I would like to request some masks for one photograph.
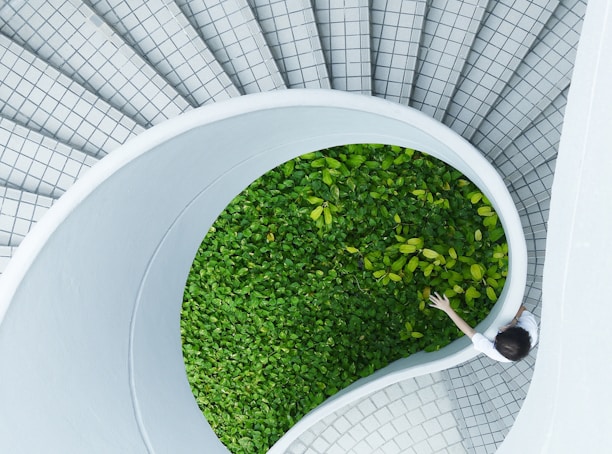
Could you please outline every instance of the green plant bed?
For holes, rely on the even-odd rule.
[[[486,316],[503,288],[507,271],[508,253],[503,229],[488,199],[458,171],[419,151],[384,145],[348,145],[305,155],[273,170],[254,182],[230,203],[207,234],[192,265],[185,292],[181,325],[186,373],[199,406],[221,440],[233,453],[266,452],[297,420],[337,391],[397,359],[421,350],[435,351],[461,335],[445,314],[426,305],[430,290],[446,293],[458,313],[474,326]]]

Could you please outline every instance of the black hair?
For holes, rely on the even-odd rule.
[[[518,327],[511,327],[502,332],[498,333],[495,339],[495,347],[503,356],[512,361],[517,361],[526,357],[530,350],[531,346],[529,333],[525,329]]]

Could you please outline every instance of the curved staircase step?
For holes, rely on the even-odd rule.
[[[345,0],[342,4],[330,2],[329,0],[313,0],[313,5],[322,47],[326,60],[332,88],[340,90],[359,93],[367,95],[371,95],[371,66],[369,4],[368,0]]]
[[[259,23],[267,43],[289,88],[331,88],[329,77],[326,66],[312,6],[309,0],[294,0],[290,2],[282,2],[271,0],[248,0],[251,7]]]
[[[237,89],[174,1],[168,0],[132,0],[128,3],[121,0],[87,0],[86,2],[111,26],[170,83],[195,107],[241,95]]]
[[[76,82],[83,86],[144,127],[148,127],[175,116],[191,108],[190,104],[158,74],[93,11],[79,0],[34,0],[26,2],[12,2],[0,11],[0,31]]]
[[[14,247],[19,245],[31,228],[53,204],[54,199],[29,192],[8,187],[0,186],[0,246],[5,246]]]
[[[427,5],[425,0],[372,0],[370,13],[373,72],[372,90],[374,95],[403,104],[408,104],[412,93],[422,31]]]
[[[5,36],[0,34],[0,115],[67,144],[71,147],[85,151],[95,157],[100,157],[115,149],[129,138],[143,132],[144,128],[81,86]]]
[[[88,169],[96,163],[97,159],[89,155],[20,125],[10,120],[0,117],[0,143],[5,146],[0,149],[0,184],[52,198],[58,198]]]
[[[512,185],[516,181],[533,171],[539,166],[552,160],[557,154],[563,123],[563,119],[567,102],[567,88],[540,114],[533,123],[516,138],[512,142],[493,162],[508,185]]]
[[[423,36],[419,52],[416,74],[410,105],[426,113],[440,121],[444,118],[471,49],[484,16],[488,0],[475,0],[460,2],[449,2],[445,0],[433,0],[429,6],[424,26]]]
[[[580,0],[565,0],[557,7],[553,15],[514,75],[505,88],[499,101],[487,116],[471,141],[491,159],[496,158],[517,136],[569,86],[578,41],[587,2]],[[569,23],[573,27],[568,31]]]
[[[501,0],[490,2],[458,83],[455,93],[443,122],[469,141],[488,113],[497,102],[504,88],[516,70],[550,17],[558,4],[558,0],[540,0],[536,2],[525,0]]]
[[[249,5],[246,0],[225,0],[221,2],[214,0],[177,0],[178,5],[197,31],[235,85],[239,88],[242,93],[246,94],[286,88],[284,80],[265,40],[262,32]]]

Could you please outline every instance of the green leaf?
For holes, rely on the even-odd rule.
[[[474,280],[479,281],[483,278],[483,271],[480,265],[476,264],[472,264],[470,268],[470,273]]]
[[[345,248],[349,253],[353,254],[359,252],[359,249],[358,249],[354,247],[348,246]]]
[[[439,255],[437,252],[431,249],[428,249],[426,248],[422,250],[422,253],[426,258],[433,259],[437,258]]]
[[[401,257],[396,260],[396,261],[392,263],[391,268],[393,271],[397,271],[401,270],[406,263],[407,261],[407,257],[405,256],[401,256]]]
[[[413,245],[407,244],[403,244],[399,246],[399,251],[403,254],[409,254],[413,253],[417,251],[417,247]]]
[[[410,272],[414,272],[418,266],[419,262],[419,260],[418,256],[413,256],[408,263],[407,267]]]
[[[378,270],[373,273],[373,276],[378,279],[379,278],[380,278],[386,274],[386,270]]]
[[[470,200],[471,203],[474,204],[478,203],[482,198],[483,196],[483,194],[479,192],[478,192],[471,195]]]
[[[448,251],[450,257],[454,259],[458,259],[456,258],[458,257],[456,251],[452,246]]]
[[[333,183],[333,178],[329,170],[325,168],[322,171],[322,180],[326,185],[331,186]]]
[[[316,168],[322,168],[324,167],[326,163],[326,159],[324,158],[318,158],[320,159],[316,159],[311,162],[311,167]]]
[[[342,164],[337,160],[335,158],[329,157],[325,157],[325,162],[327,165],[328,166],[333,169],[337,169],[341,167]]]
[[[482,239],[482,233],[480,229],[477,229],[474,233],[474,237],[476,241],[481,241]]]
[[[424,336],[423,334],[419,332],[414,331],[412,332],[411,333],[411,337],[415,338],[419,339],[417,338],[422,338]]]
[[[312,196],[308,196],[307,199],[310,204],[321,204],[325,201],[321,198]]]
[[[486,294],[488,298],[492,301],[496,301],[497,300],[497,296],[493,288],[491,287],[486,287]]]
[[[477,209],[477,213],[481,216],[491,216],[494,214],[495,214],[490,206],[482,206]]]
[[[397,282],[399,282],[403,279],[400,276],[394,273],[390,272],[388,275],[388,276],[392,281]]]
[[[323,206],[318,206],[310,213],[310,217],[315,221],[320,218],[320,217],[323,212]]]
[[[401,219],[399,215],[397,214],[394,215],[394,220],[397,224],[401,224]]]
[[[332,215],[329,206],[325,206],[323,211],[324,215],[324,220],[326,225],[331,225],[332,223]]]

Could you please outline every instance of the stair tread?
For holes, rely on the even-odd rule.
[[[4,148],[0,148],[0,183],[23,190],[54,198],[58,198],[88,169],[97,162],[96,158],[22,126],[8,119],[0,117],[0,143],[4,144]]]
[[[543,110],[533,123],[511,142],[493,162],[507,184],[510,184],[531,172],[544,163],[548,162],[556,156],[561,136],[564,114],[567,101],[568,88],[566,88],[547,108]]]
[[[484,16],[488,0],[475,0],[460,2],[448,2],[444,0],[433,0],[430,5],[425,20],[413,91],[410,101],[411,106],[420,110],[441,121],[445,114],[454,92]]]
[[[26,191],[8,187],[0,186],[0,246],[18,246],[31,228],[53,204],[55,199]]]
[[[172,0],[131,0],[128,4],[121,0],[88,0],[87,3],[135,49],[169,82],[196,107],[240,95],[238,90],[177,5]]]
[[[0,115],[65,143],[73,147],[87,152],[97,157],[101,157],[119,146],[129,138],[143,132],[144,128],[89,91],[8,38],[0,34],[0,103]]]
[[[582,0],[572,0],[562,4],[556,9],[545,30],[538,38],[530,51],[526,56],[502,93],[499,102],[486,118],[473,138],[473,143],[493,159],[504,151],[521,132],[526,127],[569,86],[579,36],[578,32],[567,34],[567,22],[572,23],[574,27],[580,29],[586,6]]]
[[[454,95],[443,122],[469,141],[487,114],[496,103],[506,85],[510,79],[558,4],[558,0],[548,0],[539,4],[525,0],[501,0],[490,3],[465,65]]]
[[[143,126],[148,127],[175,116],[191,108],[190,104],[159,75],[98,16],[88,7],[79,0],[36,0],[22,3],[13,2],[0,11],[0,31],[116,108]],[[51,19],[54,27],[48,24]]]
[[[248,0],[264,34],[266,41],[289,88],[331,88],[329,77],[326,66],[312,6],[309,0],[294,0],[290,2],[280,2],[272,0]]]
[[[285,82],[265,40],[262,32],[249,5],[246,0],[225,0],[221,2],[214,0],[177,0],[178,5],[197,31],[235,85],[246,94],[286,88]]]
[[[371,41],[373,68],[373,93],[388,100],[408,105],[412,90],[426,9],[426,0],[371,0]]]
[[[325,57],[332,88],[340,90],[359,93],[367,95],[371,94],[371,70],[369,0],[345,0],[342,4],[330,2],[326,0],[313,0],[314,10],[322,47]]]

